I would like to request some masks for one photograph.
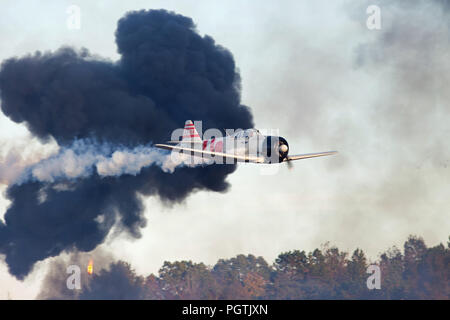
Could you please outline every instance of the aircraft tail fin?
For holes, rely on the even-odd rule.
[[[193,122],[191,120],[187,120],[185,123],[185,125],[182,140],[181,140],[184,144],[185,142],[189,143],[197,143],[202,142],[202,140],[195,127]]]

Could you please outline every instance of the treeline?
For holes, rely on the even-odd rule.
[[[262,257],[239,255],[235,258],[219,260],[214,266],[210,267],[202,263],[194,263],[190,261],[172,262],[165,262],[157,276],[153,274],[147,277],[138,276],[128,263],[121,261],[111,264],[109,270],[103,270],[92,276],[88,284],[76,295],[80,299],[450,299],[450,237],[446,247],[442,244],[428,248],[421,237],[410,236],[404,244],[402,251],[394,247],[381,255],[376,263],[381,269],[381,289],[368,290],[366,283],[369,276],[367,270],[369,263],[363,251],[359,249],[355,250],[351,256],[335,247],[326,246],[308,253],[298,250],[281,253],[273,264],[269,265]]]

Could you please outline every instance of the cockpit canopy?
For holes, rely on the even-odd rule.
[[[258,129],[247,129],[245,130],[240,130],[236,132],[234,136],[238,139],[249,139],[258,136],[263,136]]]

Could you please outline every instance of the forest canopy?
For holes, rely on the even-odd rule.
[[[230,259],[221,259],[213,266],[187,261],[165,262],[157,275],[142,276],[137,274],[129,263],[122,261],[112,262],[108,268],[103,269],[92,275],[81,290],[70,291],[65,288],[65,278],[60,281],[44,281],[43,290],[38,298],[47,299],[204,299],[212,300],[223,299],[416,299],[450,299],[450,236],[446,247],[442,244],[432,247],[427,247],[423,239],[416,236],[410,236],[403,246],[403,250],[393,247],[380,255],[378,261],[370,262],[361,249],[356,249],[351,255],[327,244],[310,252],[296,250],[281,253],[271,265],[266,262],[264,258],[251,255],[239,255]],[[366,283],[371,274],[367,272],[368,265],[378,265],[381,272],[381,288],[369,290]],[[61,277],[68,277],[63,272]]]

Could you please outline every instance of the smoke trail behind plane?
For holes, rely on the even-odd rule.
[[[63,147],[55,154],[49,157],[22,169],[23,171],[16,180],[10,182],[19,185],[31,181],[50,183],[90,177],[94,173],[101,177],[110,177],[114,176],[118,177],[125,174],[135,176],[141,173],[142,169],[154,164],[158,166],[165,172],[173,173],[176,167],[185,163],[183,158],[162,151],[155,148],[150,145],[138,146],[134,148],[120,147],[115,147],[109,144],[105,143],[100,144],[89,140],[77,140],[67,147]],[[7,167],[11,158],[14,159],[14,155],[9,155],[5,164]]]

